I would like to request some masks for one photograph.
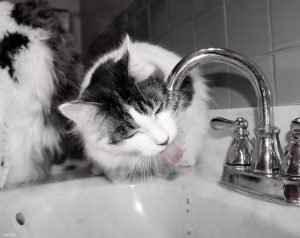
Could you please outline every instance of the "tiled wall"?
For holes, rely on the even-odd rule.
[[[187,54],[202,48],[213,47],[224,47],[238,51],[251,58],[264,72],[272,90],[275,105],[281,105],[300,104],[300,0],[294,0],[173,0],[134,0],[126,11],[122,13],[114,23],[113,27],[120,26],[127,30],[133,37],[157,43],[182,55]],[[248,81],[234,69],[219,65],[204,69],[205,73],[209,74],[209,83],[211,87],[211,95],[214,100],[210,105],[214,108],[229,108],[255,106],[256,102],[254,90]]]

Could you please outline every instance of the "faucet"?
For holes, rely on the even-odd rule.
[[[220,183],[221,185],[236,191],[258,196],[257,197],[278,202],[300,205],[300,178],[283,176],[280,172],[280,167],[283,154],[279,139],[279,134],[280,130],[274,126],[274,122],[272,102],[272,96],[269,87],[261,70],[251,62],[248,58],[230,50],[217,48],[208,48],[193,53],[183,58],[173,69],[167,80],[168,98],[171,105],[175,111],[179,106],[180,100],[179,90],[182,83],[191,70],[198,66],[202,66],[208,63],[223,63],[235,67],[247,75],[255,91],[257,100],[257,113],[256,126],[254,130],[255,136],[254,144],[250,159],[244,160],[233,158],[227,158],[223,170],[223,174]],[[292,183],[296,183],[299,188],[299,196],[291,196],[287,191],[295,191],[295,189],[287,189],[286,186]],[[237,145],[249,145],[248,133],[235,133],[236,137],[240,137],[240,141],[245,141],[248,143],[235,143]],[[218,118],[213,124],[220,123],[234,125],[234,122],[223,118]],[[227,161],[247,161],[247,163],[230,163]],[[249,151],[249,148],[239,148],[239,151]],[[231,152],[235,150],[233,142],[230,148]],[[232,156],[236,153],[228,153],[228,155]],[[243,120],[243,124],[247,124],[246,120]]]
[[[224,63],[232,66],[247,74],[250,81],[255,90],[257,99],[257,127],[255,130],[256,138],[254,147],[252,163],[253,171],[272,177],[278,173],[279,169],[280,159],[283,155],[279,139],[279,134],[280,130],[274,126],[272,99],[269,87],[264,79],[263,73],[247,58],[233,51],[229,50],[214,48],[209,48],[198,51],[182,59],[174,68],[167,80],[167,87],[169,91],[169,99],[175,109],[177,108],[180,100],[180,96],[178,91],[184,79],[191,70],[197,66],[203,65],[207,63]]]

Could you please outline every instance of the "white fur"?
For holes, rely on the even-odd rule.
[[[6,71],[0,68],[0,131],[5,142],[0,144],[0,160],[3,159],[9,168],[5,184],[7,186],[40,178],[46,175],[49,171],[50,164],[47,162],[42,154],[42,148],[55,149],[59,150],[60,137],[54,128],[45,126],[43,114],[43,110],[50,110],[51,97],[54,89],[54,82],[56,78],[53,68],[52,61],[52,55],[50,50],[43,41],[48,38],[48,33],[40,29],[32,29],[27,26],[18,25],[7,14],[13,5],[6,2],[0,2],[0,40],[8,32],[18,32],[26,35],[30,40],[28,48],[20,50],[19,54],[15,56],[13,64],[15,71],[13,78],[17,78],[19,83],[15,84]],[[4,175],[0,172],[0,180]]]
[[[208,98],[204,81],[197,70],[193,70],[190,74],[194,80],[195,93],[191,105],[180,117],[180,125],[182,133],[178,133],[178,124],[170,111],[164,111],[158,114],[158,117],[142,115],[132,108],[129,108],[129,112],[136,122],[140,127],[139,132],[131,138],[126,140],[118,146],[108,144],[107,137],[99,140],[96,133],[92,131],[96,128],[92,121],[79,130],[83,136],[86,152],[90,158],[98,164],[104,166],[104,168],[113,169],[121,165],[125,165],[129,167],[134,163],[142,156],[152,156],[164,150],[167,146],[158,146],[169,137],[169,144],[174,140],[180,143],[185,149],[185,153],[184,157],[181,161],[181,165],[194,165],[201,151],[205,135],[208,127],[206,102]],[[129,48],[134,49],[135,59],[142,59],[141,64],[134,69],[141,68],[145,65],[151,65],[160,68],[164,74],[166,80],[172,69],[181,58],[175,54],[160,47],[146,43],[134,42],[129,42]],[[115,61],[121,58],[126,51],[124,49],[128,48],[128,36],[120,48],[114,50],[98,59],[86,75],[82,85],[81,92],[88,87],[93,73],[98,66],[110,59]],[[132,51],[129,50],[129,59]],[[129,70],[132,65],[129,62]],[[86,116],[93,117],[93,115],[84,115]],[[97,126],[105,126],[104,124]]]

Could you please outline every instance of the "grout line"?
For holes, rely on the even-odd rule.
[[[269,24],[271,40],[272,58],[272,68],[274,79],[273,77],[274,84],[274,88],[275,92],[273,92],[273,97],[274,103],[273,101],[273,106],[278,105],[277,84],[276,63],[275,65],[275,61],[274,46],[273,28],[271,14],[271,4],[270,0],[268,0],[266,1],[267,5],[267,11]]]
[[[168,5],[168,28],[167,32],[166,32],[159,37],[161,37],[168,33],[172,33],[178,29],[191,22],[203,18],[207,16],[213,12],[219,7],[221,6],[219,5],[218,5],[215,7],[207,11],[202,15],[201,16],[194,14],[193,13],[193,17],[192,17],[187,21],[180,23],[177,27],[173,29],[171,28],[169,20],[170,20],[169,17],[170,13],[169,15],[170,8],[169,10],[169,3]],[[169,0],[168,3],[170,2]]]
[[[226,5],[225,0],[222,0],[223,4],[221,5],[223,5],[224,21],[225,41],[226,48],[229,48],[228,32],[228,28],[227,17]]]
[[[196,28],[194,20],[192,20],[192,26],[193,40],[193,51],[197,51],[198,50],[197,43]]]
[[[193,15],[192,23],[193,39],[194,47],[194,51],[197,51],[198,50],[197,43],[197,39],[196,28],[196,24],[194,16],[195,18],[196,14],[195,7],[195,2],[194,0],[192,1]]]
[[[278,53],[286,51],[292,49],[300,48],[300,43],[298,42],[295,43],[290,45],[288,45],[284,46],[277,49],[274,49],[274,53]]]
[[[167,9],[167,31],[169,32],[171,28],[170,19],[170,3],[171,5],[170,0],[165,0]]]
[[[225,41],[225,45],[227,49],[229,48],[228,31],[227,13],[226,8],[226,0],[222,0],[223,13],[224,17],[224,29]],[[231,85],[231,81],[229,81],[228,84],[229,88],[227,89],[228,90],[229,98],[229,102],[230,108],[234,108],[233,105],[232,90],[230,88],[232,88]],[[228,67],[227,67],[226,71],[230,72],[230,68]]]
[[[147,14],[148,28],[148,32],[149,42],[152,42],[153,38],[152,40],[152,26],[151,21],[150,10],[150,6],[149,1],[145,6],[147,10]]]

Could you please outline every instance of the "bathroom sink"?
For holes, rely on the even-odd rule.
[[[195,167],[181,168],[176,177],[169,180],[159,178],[151,179],[135,184],[111,184],[103,178],[87,176],[84,172],[77,176],[63,181],[54,178],[46,183],[5,190],[0,191],[0,236],[4,237],[41,238],[57,238],[64,237],[80,238],[85,237],[94,238],[141,238],[165,238],[202,237],[217,238],[221,237],[266,238],[293,238],[300,237],[300,207],[272,203],[225,189],[219,185],[224,160],[231,138],[230,134],[221,136],[215,132],[211,132],[201,158],[199,165]],[[276,122],[282,130],[281,135],[281,141],[286,145],[285,137],[288,130],[288,121],[300,113],[299,109],[294,107],[275,108]],[[233,119],[242,116],[248,119],[251,133],[254,122],[254,116],[253,109],[234,109],[230,110],[214,110],[210,111],[210,117],[222,116]],[[289,115],[290,119],[282,115]]]
[[[172,180],[155,179],[133,185],[127,184],[112,184],[99,177],[90,177],[8,190],[0,192],[0,230],[3,236],[28,237],[32,238],[37,237],[49,238],[56,237],[132,237],[166,238],[199,237],[273,237],[299,237],[300,231],[299,223],[300,217],[300,210],[290,206],[269,203],[226,190],[218,185],[218,178],[205,173],[201,176],[201,170],[193,168],[182,168],[177,177]]]

